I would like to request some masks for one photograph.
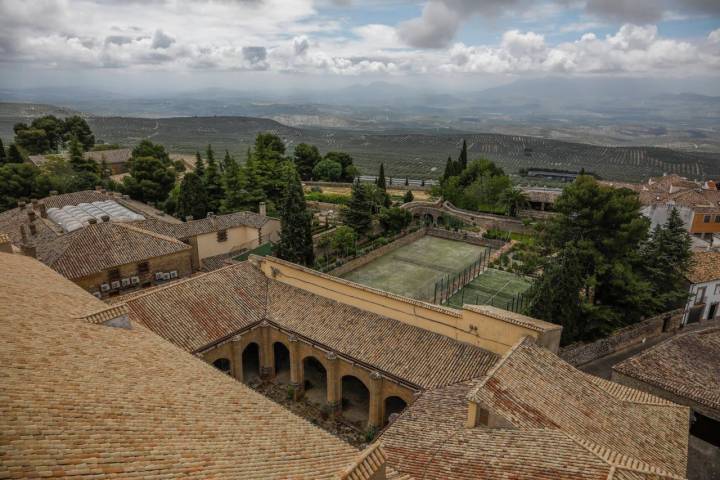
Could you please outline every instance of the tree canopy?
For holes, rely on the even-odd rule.
[[[312,267],[314,260],[314,254],[312,238],[312,215],[307,209],[304,194],[298,173],[293,168],[287,179],[287,186],[281,206],[281,238],[277,248],[277,255],[281,258],[296,263]]]

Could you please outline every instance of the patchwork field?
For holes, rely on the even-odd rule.
[[[421,300],[432,301],[436,282],[445,276],[455,274],[485,255],[486,247],[429,236],[425,236],[410,244],[399,248],[363,266],[344,275],[345,279],[393,293]]]
[[[506,309],[511,305],[514,297],[519,294],[523,293],[529,289],[531,285],[530,280],[515,274],[490,268],[484,272],[449,299],[448,304],[450,306],[458,308],[465,304],[487,304]]]

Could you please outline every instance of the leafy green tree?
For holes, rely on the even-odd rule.
[[[467,168],[468,164],[468,159],[467,144],[465,140],[463,140],[462,148],[459,156],[458,163],[458,170],[461,172],[465,170]]]
[[[312,171],[312,177],[317,180],[330,181],[336,181],[340,179],[342,175],[342,166],[337,162],[327,159],[323,159],[316,164]]]
[[[257,135],[255,143],[255,151],[269,151],[274,152],[280,155],[284,155],[286,148],[284,143],[280,137],[274,134],[266,133],[261,133]]]
[[[203,180],[196,174],[192,172],[188,172],[184,176],[179,188],[176,209],[176,214],[179,218],[184,219],[189,216],[191,216],[196,219],[205,218],[208,212],[208,199],[206,189]]]
[[[132,159],[143,157],[152,157],[157,159],[164,165],[170,166],[171,164],[170,158],[163,145],[159,144],[154,144],[151,140],[143,139],[132,151]]]
[[[210,144],[208,145],[206,154],[207,158],[207,168],[205,172],[204,179],[205,187],[207,195],[207,205],[208,211],[215,212],[219,212],[224,195],[222,176],[221,176],[218,165],[214,157],[214,153]]]
[[[295,147],[293,159],[295,166],[302,180],[309,180],[313,178],[315,166],[321,162],[321,157],[319,151],[316,146],[311,145],[304,143],[300,143]],[[339,162],[335,162],[340,166],[340,173],[336,176],[339,178],[342,174],[342,166]]]
[[[414,201],[414,196],[411,190],[407,190],[403,197],[403,201],[404,203],[408,203]]]
[[[33,128],[28,128],[17,131],[15,138],[15,144],[21,147],[31,155],[41,154],[47,152],[50,148],[50,144],[46,133],[44,130]]]
[[[507,215],[515,217],[518,215],[520,210],[526,208],[529,204],[529,200],[526,194],[520,188],[509,188],[500,195],[499,203],[505,208]]]
[[[194,170],[195,174],[204,179],[205,175],[205,167],[204,162],[199,151],[197,151],[196,154],[195,168]]]
[[[360,235],[364,235],[368,233],[372,226],[373,211],[374,203],[372,195],[367,185],[361,184],[358,179],[353,185],[351,192],[351,197],[346,209],[345,207],[342,214],[344,223],[350,227]]]
[[[279,257],[288,261],[312,267],[314,260],[314,255],[312,237],[312,215],[307,209],[300,178],[297,171],[293,171],[289,179],[281,207],[281,236],[277,252]]]
[[[688,294],[686,277],[692,265],[691,239],[676,208],[673,208],[665,224],[656,226],[649,239],[643,246],[641,254],[642,258],[641,264],[644,270],[645,277],[652,286],[652,297],[654,304],[653,313],[659,313],[682,307],[686,303]]]
[[[397,233],[408,227],[412,221],[412,214],[405,209],[397,207],[393,207],[391,208],[385,208],[381,210],[379,217],[379,222],[384,231],[390,233]]]
[[[232,162],[226,169],[223,176],[224,197],[221,203],[221,212],[228,213],[244,210],[251,210],[256,209],[258,204],[265,199],[264,194],[256,189],[252,189],[249,185],[245,169],[241,168],[236,162]]]
[[[330,241],[331,248],[340,255],[347,256],[354,253],[357,240],[357,235],[353,229],[345,225],[341,225],[336,228]]]
[[[84,151],[90,150],[95,145],[95,138],[86,120],[78,115],[74,115],[65,119],[64,124],[64,135],[65,141],[68,141],[72,138],[76,138],[80,143]]]
[[[37,191],[36,182],[40,171],[33,165],[25,163],[9,163],[0,166],[0,211],[4,211],[16,207],[19,200],[28,200],[33,197]]]
[[[359,173],[358,169],[354,165],[352,156],[344,152],[329,152],[325,155],[325,159],[334,161],[341,164],[342,168],[341,180],[347,182],[352,182]]]
[[[80,173],[90,173],[97,176],[99,172],[98,166],[96,162],[90,158],[86,158],[83,151],[82,146],[78,140],[74,137],[70,139],[69,150],[69,163],[74,171]]]
[[[132,160],[129,170],[129,175],[123,178],[123,187],[126,193],[135,199],[145,202],[162,202],[166,200],[175,183],[176,175],[173,167],[167,163],[158,158],[152,157],[139,157]]]
[[[45,134],[48,145],[48,150],[57,151],[63,144],[66,131],[66,126],[64,121],[52,115],[46,115],[32,121],[31,126],[34,129],[42,130]]]

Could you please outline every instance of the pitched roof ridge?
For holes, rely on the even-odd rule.
[[[488,371],[485,376],[481,378],[477,385],[476,385],[467,393],[466,398],[471,401],[475,401],[476,394],[480,389],[484,387],[488,380],[496,374],[497,372],[518,349],[527,342],[533,342],[529,336],[525,336],[519,340],[505,352],[501,358]]]
[[[134,231],[138,233],[143,234],[150,236],[175,244],[180,244],[187,248],[191,248],[190,246],[179,240],[153,231],[144,229],[138,226],[133,225],[129,223],[113,222],[103,222],[102,224],[108,223],[106,224],[114,225]]]
[[[339,476],[339,480],[369,480],[385,465],[387,458],[379,442],[375,442],[364,450]]]
[[[129,310],[128,306],[126,304],[122,303],[123,304],[111,305],[93,311],[75,318],[82,320],[88,323],[97,324],[128,314]]]
[[[623,454],[611,449],[582,438],[563,432],[570,439],[615,469],[611,469],[612,476],[609,473],[608,480],[614,479],[614,471],[618,469],[626,470],[644,474],[650,474],[660,476],[672,480],[685,480],[685,477],[677,475],[666,470],[652,465],[646,462],[630,456]]]
[[[522,326],[540,332],[544,332],[548,330],[557,330],[562,328],[560,325],[538,319],[525,315],[501,309],[495,306],[483,304],[479,305],[471,305],[463,305],[462,308],[477,313],[483,314],[514,324]]]
[[[686,408],[672,402],[634,388],[623,385],[619,383],[604,379],[591,374],[585,373],[589,381],[607,393],[620,401],[642,405],[649,405],[655,407],[668,407],[675,408],[679,407]],[[623,395],[623,393],[629,393],[628,390],[635,394],[634,396]]]

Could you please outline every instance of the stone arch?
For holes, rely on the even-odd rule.
[[[245,383],[257,383],[260,379],[260,349],[258,344],[254,342],[250,342],[245,348],[242,353],[242,357],[243,379]]]
[[[398,396],[391,395],[385,398],[384,403],[384,412],[383,425],[387,425],[391,421],[391,417],[398,415],[407,407],[407,402],[403,399]]]
[[[229,359],[222,357],[224,358],[219,358],[212,362],[212,365],[219,370],[227,374],[231,374],[231,363]]]
[[[273,344],[273,354],[275,370],[275,378],[277,382],[287,384],[290,380],[290,376],[291,362],[290,351],[284,343],[278,341]]]
[[[303,377],[303,388],[306,399],[316,404],[325,405],[327,398],[327,370],[325,366],[319,359],[312,355],[308,355],[302,359]]]
[[[369,419],[370,403],[370,391],[363,381],[353,375],[344,375],[341,380],[341,408],[343,417],[349,422],[358,426],[364,429],[367,424]]]
[[[436,220],[434,215],[431,213],[427,212],[422,215],[423,224],[427,225],[431,225],[435,224]]]

